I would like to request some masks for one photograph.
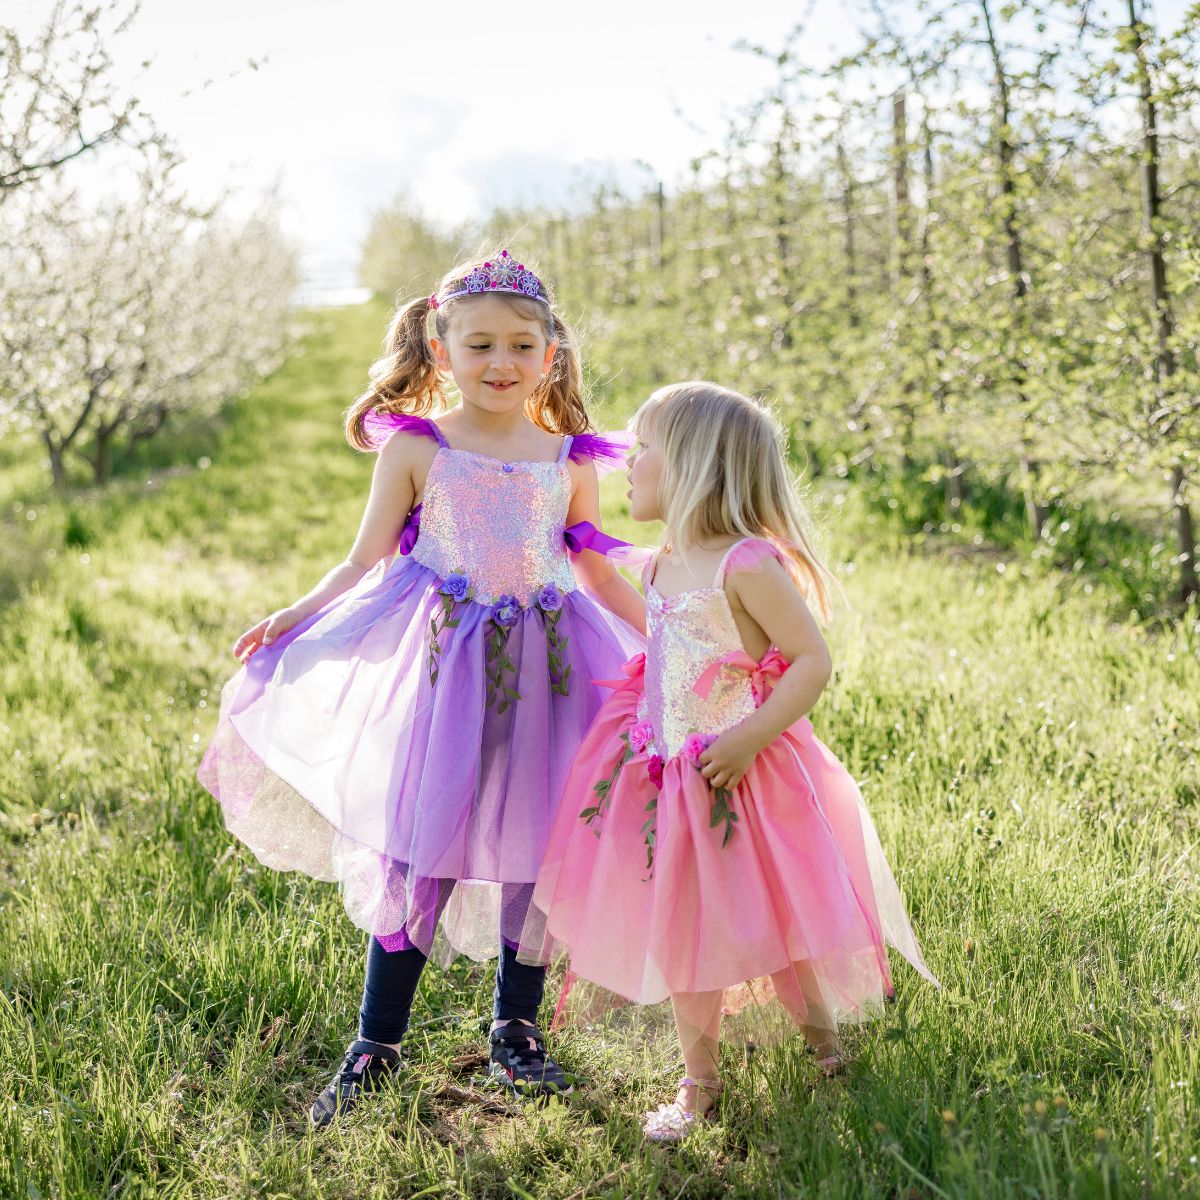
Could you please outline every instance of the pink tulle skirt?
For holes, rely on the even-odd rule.
[[[731,796],[737,824],[726,841],[724,823],[711,824],[712,794],[697,768],[682,755],[665,762],[660,789],[651,780],[647,753],[635,754],[621,769],[605,800],[598,800],[593,786],[611,776],[627,745],[622,737],[636,720],[637,679],[611,695],[575,759],[537,883],[522,952],[531,960],[565,949],[570,967],[559,1016],[591,1020],[612,1004],[655,1005],[669,997],[721,991],[727,1018],[743,1012],[745,1021],[726,1021],[726,1035],[762,1040],[772,1026],[830,1028],[877,1014],[893,987],[886,947],[891,944],[931,981],[875,831],[852,778],[803,719],[760,754]],[[653,863],[648,865],[647,822],[654,822]],[[583,817],[599,804],[602,811],[589,822]]]

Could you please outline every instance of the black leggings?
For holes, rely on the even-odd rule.
[[[361,1038],[383,1043],[398,1043],[407,1029],[411,1008],[420,976],[428,957],[416,947],[388,953],[374,936],[369,941],[366,977],[360,1014],[359,1034]],[[503,939],[495,979],[493,1015],[496,1020],[523,1019],[535,1023],[544,992],[545,968],[519,963],[515,950]]]

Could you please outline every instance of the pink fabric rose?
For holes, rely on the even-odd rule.
[[[649,721],[640,721],[633,725],[629,732],[630,745],[634,753],[642,753],[651,743],[653,739],[653,727]]]
[[[663,781],[664,765],[663,759],[658,755],[654,755],[648,760],[647,767],[648,776],[654,787],[661,789]]]
[[[682,755],[698,768],[702,765],[700,761],[702,755],[715,739],[712,735],[704,735],[693,733],[686,738],[681,751]]]

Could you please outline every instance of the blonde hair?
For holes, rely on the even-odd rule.
[[[830,619],[833,578],[813,547],[810,520],[788,470],[781,426],[763,406],[740,394],[710,382],[692,381],[661,387],[640,407],[633,420],[635,432],[650,431],[659,445],[663,464],[658,496],[670,539],[684,547],[727,536],[762,537],[778,547],[799,587],[824,622]]]
[[[354,448],[364,451],[375,449],[375,444],[367,435],[364,422],[371,411],[422,416],[449,405],[441,371],[438,366],[427,333],[428,315],[434,311],[437,337],[445,339],[454,312],[478,297],[470,294],[446,301],[435,309],[429,296],[400,304],[390,320],[381,357],[369,369],[370,384],[345,413],[345,437]],[[526,416],[543,430],[560,435],[585,433],[592,429],[585,402],[582,372],[576,336],[555,309],[553,299],[543,280],[540,300],[504,291],[484,293],[506,301],[524,318],[541,322],[548,342],[558,343],[548,374],[526,401]],[[495,252],[458,265],[442,279],[435,296],[460,290],[467,275],[500,255]]]

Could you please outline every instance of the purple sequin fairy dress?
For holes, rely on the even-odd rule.
[[[438,442],[420,506],[410,517],[396,559],[379,563],[356,586],[253,656],[223,690],[218,728],[200,766],[199,779],[220,802],[228,827],[267,866],[340,882],[349,915],[391,950],[416,946],[429,954],[440,925],[439,950],[483,959],[496,954],[500,937],[518,940],[566,774],[603,697],[592,681],[611,677],[642,644],[640,636],[578,588],[567,552],[592,537],[591,526],[564,528],[572,490],[567,460],[615,458],[623,449],[598,435],[566,437],[557,460],[508,462],[450,447],[434,421],[381,414],[374,431],[432,437]]]

